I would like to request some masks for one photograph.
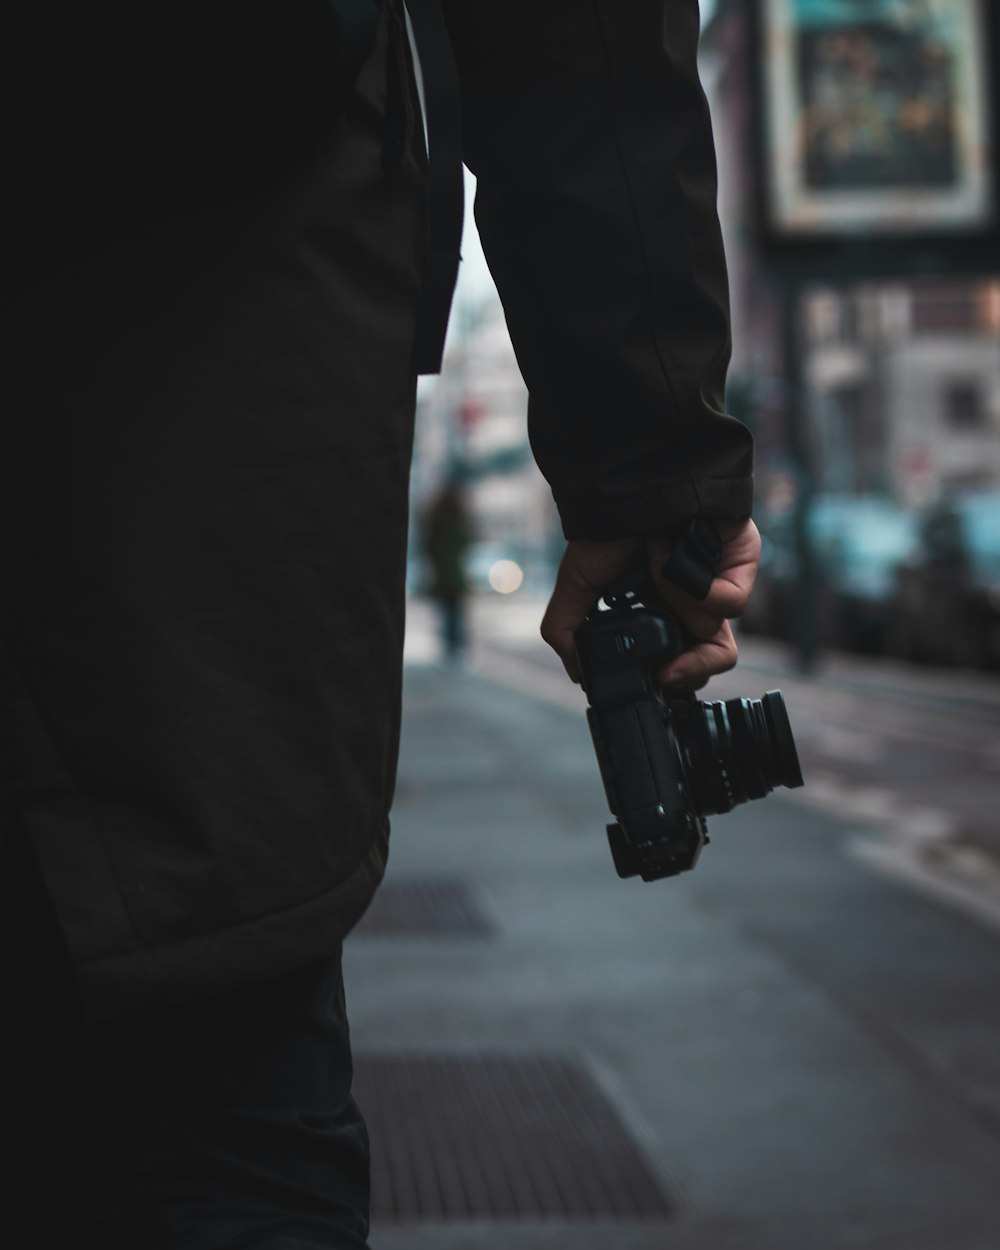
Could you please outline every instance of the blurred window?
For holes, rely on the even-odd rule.
[[[942,394],[943,417],[946,424],[953,429],[968,430],[977,430],[985,428],[988,423],[985,399],[982,386],[975,381],[964,379],[954,379],[945,383]]]
[[[848,293],[840,301],[839,313],[838,340],[843,343],[854,343],[860,340],[860,312],[857,299],[852,293]]]
[[[971,287],[933,290],[915,290],[913,294],[912,315],[912,326],[914,333],[924,333],[928,334],[966,331],[976,329],[980,323],[981,302],[976,289]]]
[[[807,327],[810,341],[817,344],[851,344],[859,340],[859,315],[856,296],[852,291],[843,292],[822,290],[812,293],[806,304]]]

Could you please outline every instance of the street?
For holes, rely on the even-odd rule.
[[[346,978],[357,1064],[356,1092],[373,1131],[374,1250],[486,1250],[504,1245],[533,1250],[819,1250],[855,1246],[894,1250],[993,1250],[1000,1238],[995,1196],[1000,1182],[1000,891],[996,835],[998,680],[834,656],[808,681],[794,674],[779,647],[747,638],[739,668],[704,692],[716,698],[784,690],[807,784],[709,820],[712,842],[690,875],[650,884],[616,878],[604,836],[606,807],[578,692],[536,637],[539,604],[496,599],[476,605],[471,660],[461,668],[440,664],[426,604],[411,607],[402,756],[387,883],[346,949]]]

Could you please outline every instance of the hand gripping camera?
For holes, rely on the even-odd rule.
[[[618,589],[607,591],[575,635],[576,650],[589,703],[588,720],[610,809],[617,821],[606,827],[612,855],[619,877],[641,876],[646,882],[692,869],[708,839],[705,815],[727,812],[741,803],[766,796],[776,786],[801,787],[803,780],[787,712],[780,691],[767,692],[761,699],[740,698],[704,703],[691,694],[673,697],[654,682],[653,672],[686,646],[679,623],[647,593],[648,605],[638,599],[642,591]]]

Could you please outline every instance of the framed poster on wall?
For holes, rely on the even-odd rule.
[[[987,231],[996,226],[991,87],[988,62],[990,43],[985,0],[760,0],[760,81],[765,201],[770,232],[783,238],[943,236]]]

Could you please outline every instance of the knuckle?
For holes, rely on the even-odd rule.
[[[542,621],[539,628],[540,635],[547,644],[554,649],[559,650],[560,632],[550,619],[546,617]]]

